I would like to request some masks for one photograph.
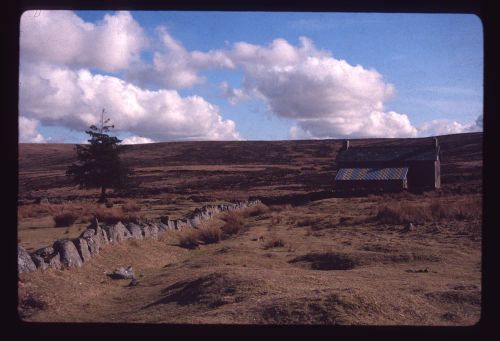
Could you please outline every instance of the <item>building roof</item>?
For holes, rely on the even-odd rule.
[[[351,147],[338,153],[337,162],[377,162],[400,161],[431,161],[438,160],[439,150],[439,146],[435,147],[434,145],[431,146],[384,146],[362,147]]]
[[[408,167],[404,167],[390,168],[385,167],[383,168],[343,168],[339,169],[335,177],[335,181],[356,180],[405,180],[408,172]]]

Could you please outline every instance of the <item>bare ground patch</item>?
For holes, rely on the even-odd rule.
[[[210,308],[215,308],[225,304],[243,301],[249,290],[253,287],[252,283],[231,275],[216,272],[193,279],[185,280],[177,282],[163,289],[160,293],[165,296],[145,307],[146,308],[161,304],[166,304],[173,303],[184,306],[191,305],[204,306]]]

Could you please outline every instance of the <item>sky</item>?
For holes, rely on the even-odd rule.
[[[173,141],[214,140],[268,140],[391,137],[423,137],[483,130],[483,33],[481,19],[471,14],[429,14],[266,12],[92,11],[58,11],[39,10],[23,12],[20,23],[19,104],[19,143],[87,143],[85,131],[90,125],[99,123],[103,109],[116,128],[111,132],[128,144]]]

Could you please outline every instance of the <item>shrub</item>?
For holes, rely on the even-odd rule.
[[[261,203],[254,206],[252,206],[244,210],[244,214],[247,216],[252,217],[261,215],[266,213],[269,212],[269,208],[265,205]]]
[[[121,208],[117,208],[107,209],[100,208],[95,211],[94,216],[101,222],[108,224],[114,224],[120,221],[124,223],[132,222],[137,223],[145,218],[143,215],[135,214],[128,214],[123,212]]]
[[[198,236],[199,240],[200,240],[206,244],[217,243],[222,239],[222,231],[219,227],[215,226],[207,226],[197,230],[199,231]]]
[[[55,216],[54,215],[55,226],[58,227],[68,227],[72,225],[77,220],[78,216],[70,212],[64,212],[66,213],[59,214]]]
[[[199,230],[190,229],[183,232],[182,231],[179,235],[179,245],[184,248],[188,248],[191,249],[196,248],[199,244]]]
[[[241,230],[243,229],[244,225],[244,218],[242,212],[230,211],[221,219],[225,221],[225,223],[221,228],[223,234],[227,236],[236,234]]]

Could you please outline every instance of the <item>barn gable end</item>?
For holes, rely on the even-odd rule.
[[[336,158],[337,168],[337,174],[334,180],[334,188],[348,190],[360,190],[365,189],[386,191],[435,189],[440,187],[440,172],[439,145],[436,137],[429,142],[417,145],[382,145],[363,147],[351,147],[348,141],[344,142],[343,147]]]

